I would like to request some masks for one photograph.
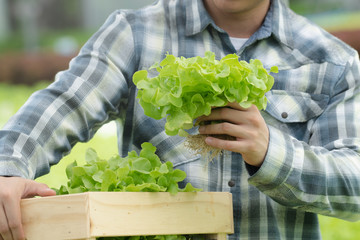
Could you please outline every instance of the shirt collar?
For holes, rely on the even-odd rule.
[[[292,25],[293,25],[292,19],[294,13],[284,4],[282,0],[272,0],[272,4],[271,8],[272,16],[271,25],[272,29],[271,30],[273,34],[279,41],[288,46],[292,48],[294,44],[293,39],[293,33],[292,29],[293,29]]]
[[[221,32],[225,32],[217,26],[215,24],[210,16],[206,10],[202,0],[186,0],[186,35],[189,36],[194,35],[203,31],[208,25],[212,25],[215,29]]]
[[[268,12],[263,24],[258,31],[256,31],[250,39],[250,42],[266,38],[272,35],[276,37],[279,41],[290,47],[293,45],[293,37],[291,29],[291,12],[285,4],[280,0],[271,0],[271,6]],[[215,24],[210,16],[207,12],[205,8],[202,0],[186,0],[186,36],[194,35],[201,32],[209,25],[210,25],[220,32],[225,32]]]

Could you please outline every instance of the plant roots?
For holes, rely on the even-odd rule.
[[[235,140],[235,138],[231,136],[225,135],[206,135],[198,134],[196,135],[189,135],[186,137],[185,146],[196,154],[200,154],[202,157],[211,162],[212,161],[222,155],[224,150],[222,149],[215,148],[206,144],[204,139],[208,136],[210,136],[226,140]]]

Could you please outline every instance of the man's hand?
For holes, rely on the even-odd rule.
[[[205,121],[220,120],[224,122],[220,123],[201,126],[199,129],[200,134],[205,134],[214,135],[223,134],[233,136],[236,140],[225,140],[214,137],[206,137],[205,142],[210,146],[235,152],[242,154],[244,161],[251,165],[260,167],[263,162],[268,148],[269,138],[269,131],[264,119],[257,108],[253,105],[248,108],[243,108],[237,103],[229,103],[227,107],[219,108],[214,108],[209,116],[199,117],[198,122]]]
[[[21,220],[20,201],[22,198],[26,198],[36,196],[50,196],[55,195],[55,191],[49,188],[44,184],[29,180],[18,177],[0,177],[0,240],[24,240],[25,238]]]

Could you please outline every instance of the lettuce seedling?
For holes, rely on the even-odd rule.
[[[272,72],[276,73],[279,69],[274,65],[268,72],[263,66],[262,62],[256,59],[249,62],[243,61],[239,61],[239,57],[235,54],[230,54],[217,61],[214,53],[207,51],[204,57],[194,57],[190,58],[178,57],[168,54],[160,63],[156,63],[147,70],[141,70],[134,73],[133,80],[138,89],[137,99],[144,110],[145,115],[158,120],[166,117],[165,132],[169,136],[177,135],[185,137],[189,134],[186,131],[194,126],[194,120],[200,116],[210,114],[213,107],[222,107],[226,105],[230,102],[237,102],[243,107],[248,107],[253,104],[261,110],[266,108],[267,101],[265,93],[271,89],[274,83],[274,78],[269,74]],[[149,72],[155,69],[158,74],[154,77],[149,77]]]
[[[95,150],[91,148],[87,150],[85,159],[86,163],[80,166],[75,161],[67,166],[66,173],[68,180],[67,185],[63,185],[58,189],[54,190],[59,194],[68,194],[95,191],[128,192],[169,192],[174,195],[178,192],[187,192],[200,191],[201,189],[195,188],[189,183],[182,189],[178,188],[178,183],[182,181],[186,178],[186,173],[178,169],[174,169],[171,162],[161,162],[159,158],[155,153],[156,147],[150,143],[146,142],[142,144],[142,148],[139,154],[134,151],[129,152],[127,156],[123,158],[116,154],[108,160],[101,159],[97,154]]]

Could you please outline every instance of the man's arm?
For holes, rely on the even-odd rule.
[[[270,138],[268,151],[265,159],[261,167],[254,175],[249,178],[250,183],[279,203],[286,206],[307,211],[354,221],[360,219],[360,130],[359,126],[360,114],[360,65],[358,55],[355,55],[349,62],[334,88],[328,104],[323,113],[314,120],[309,131],[311,135],[308,142],[300,141],[276,128],[269,126]]]
[[[198,131],[203,134],[226,134],[236,137],[235,141],[224,140],[208,137],[206,141],[211,146],[240,153],[245,161],[251,169],[249,183],[255,186],[261,191],[282,205],[316,213],[351,220],[360,220],[360,130],[359,126],[360,114],[360,65],[357,55],[353,61],[349,64],[334,90],[334,94],[331,98],[326,109],[317,119],[310,130],[312,134],[309,142],[303,142],[278,129],[271,126],[267,127],[256,108],[242,109],[233,105],[229,108],[214,109],[209,117],[200,118],[201,121],[216,120],[223,120],[225,123],[203,126]]]
[[[122,105],[128,97],[128,84],[136,66],[134,54],[134,42],[132,36],[132,30],[125,18],[120,12],[112,14],[105,24],[85,45],[81,50],[78,56],[73,59],[68,70],[58,73],[54,82],[48,87],[33,94],[24,105],[8,122],[0,132],[0,176],[19,176],[29,179],[33,179],[49,172],[50,166],[57,163],[63,156],[70,152],[73,146],[78,142],[85,142],[91,139],[98,129],[104,124],[116,118]]]
[[[57,163],[78,142],[89,141],[100,126],[116,117],[122,105],[126,100],[128,93],[128,82],[136,66],[135,62],[132,30],[122,12],[115,12],[108,19],[104,25],[84,46],[77,57],[71,61],[69,69],[58,74],[54,83],[47,88],[33,94],[25,104],[9,121],[0,132],[0,176],[20,176],[0,179],[0,240],[13,240],[24,239],[20,215],[20,199],[37,195],[42,196],[54,195],[53,191],[44,186],[28,179],[34,179],[49,172],[50,166]]]

